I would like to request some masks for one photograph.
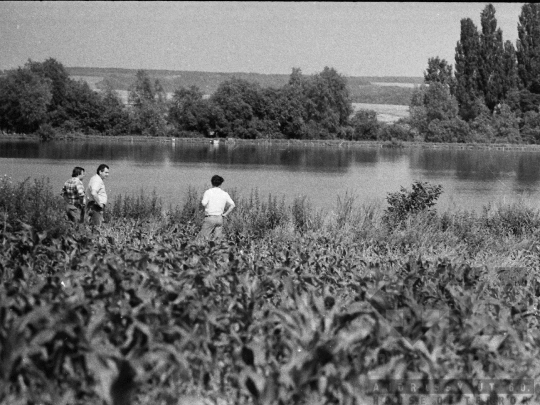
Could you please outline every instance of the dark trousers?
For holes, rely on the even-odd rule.
[[[90,224],[93,225],[100,226],[103,221],[103,214],[104,208],[100,207],[98,204],[93,201],[89,201],[87,204],[87,213],[90,217]]]
[[[84,208],[81,206],[67,203],[65,209],[66,209],[66,213],[69,220],[76,223],[80,223],[84,222]]]

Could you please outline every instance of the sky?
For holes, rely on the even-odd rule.
[[[24,65],[29,59],[39,62],[51,57],[68,67],[106,67],[148,70],[152,69],[217,72],[248,72],[268,74],[290,74],[293,68],[300,68],[304,74],[318,73],[328,66],[347,76],[422,76],[430,57],[439,56],[454,65],[455,47],[460,35],[460,19],[469,18],[480,28],[480,13],[488,3],[404,2],[373,3],[362,2],[149,2],[5,1],[0,3],[0,69],[9,69]],[[492,3],[496,10],[496,17],[504,39],[516,43],[518,18],[523,3]]]

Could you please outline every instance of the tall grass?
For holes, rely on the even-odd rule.
[[[138,194],[134,195],[121,195],[114,200],[110,210],[106,210],[104,215],[106,220],[110,221],[111,218],[129,218],[139,220],[143,219],[158,218],[162,216],[163,207],[161,198],[158,197],[154,189],[150,196],[145,194],[142,188]]]
[[[237,197],[235,212],[230,218],[227,224],[228,230],[236,234],[249,234],[257,236],[261,236],[290,220],[285,204],[284,197],[280,200],[275,196],[270,195],[265,199],[260,197],[258,189],[252,190],[247,198]]]
[[[284,198],[271,195],[262,197],[256,188],[243,198],[236,189],[229,192],[238,205],[225,223],[226,232],[231,235],[248,235],[255,238],[266,238],[278,235],[293,238],[309,236],[329,238],[337,241],[374,246],[402,252],[441,250],[476,258],[488,251],[501,255],[507,255],[516,250],[531,250],[537,246],[540,233],[540,211],[522,202],[513,204],[490,204],[480,212],[467,211],[421,212],[409,215],[399,227],[387,227],[384,221],[384,205],[375,203],[358,204],[356,196],[350,193],[337,197],[335,207],[328,209],[316,209],[306,197],[297,197],[287,205]],[[19,230],[24,222],[39,230],[53,230],[62,231],[72,226],[65,218],[64,205],[59,193],[55,193],[47,179],[27,180],[17,183],[5,176],[0,181],[0,228]],[[117,196],[106,212],[106,226],[115,227],[124,220],[149,221],[156,227],[188,226],[192,235],[197,233],[204,217],[204,210],[200,203],[202,191],[191,187],[178,205],[165,208],[156,193],[146,194],[142,189],[138,194]],[[121,229],[131,229],[123,224]]]
[[[65,224],[64,202],[60,194],[60,189],[57,194],[51,187],[49,179],[45,178],[35,179],[32,182],[30,178],[20,182],[14,182],[7,176],[0,177],[0,216],[1,226],[5,228],[12,228],[16,230],[21,228],[21,223],[25,223],[33,226],[36,230],[41,231],[46,229],[50,230],[64,228]]]
[[[314,209],[310,201],[305,196],[295,197],[291,206],[291,218],[294,229],[300,233],[303,234],[309,231],[318,231],[322,229],[324,225],[324,220],[326,216],[326,212],[322,209],[318,210]]]
[[[540,216],[538,211],[521,201],[509,205],[497,204],[484,207],[483,219],[484,225],[493,232],[519,236],[533,233],[540,227]]]

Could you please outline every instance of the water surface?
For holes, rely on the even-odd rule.
[[[23,140],[2,140],[0,144],[0,174],[19,180],[48,177],[51,186],[59,192],[64,181],[68,179],[74,166],[83,166],[87,172],[85,184],[101,162],[110,165],[110,175],[106,183],[109,196],[156,191],[166,205],[181,203],[189,187],[193,187],[201,193],[210,186],[209,181],[212,175],[219,174],[225,178],[224,189],[233,190],[240,196],[248,196],[255,188],[264,199],[270,194],[291,201],[294,197],[306,196],[316,208],[334,208],[338,196],[342,197],[347,193],[355,195],[358,202],[373,202],[385,205],[387,194],[410,186],[415,179],[441,185],[444,191],[437,205],[441,209],[480,209],[489,203],[498,202],[510,203],[522,200],[534,205],[540,199],[540,152],[532,151],[399,149],[364,147],[331,147],[288,145],[213,145],[209,143],[161,142],[124,142],[104,140],[80,141],[56,141],[45,143]]]

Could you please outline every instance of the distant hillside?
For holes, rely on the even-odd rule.
[[[288,74],[230,73],[200,72],[190,71],[145,70],[152,79],[158,79],[166,92],[173,93],[177,88],[196,86],[206,94],[212,94],[222,82],[235,77],[251,82],[259,83],[263,87],[279,88],[286,84],[289,78]],[[414,87],[423,83],[423,78],[419,77],[347,77],[348,86],[353,102],[358,103],[404,105],[409,105]],[[93,88],[103,89],[109,86],[116,90],[127,91],[134,81],[137,70],[131,69],[78,67],[66,68],[70,76],[86,80]]]

